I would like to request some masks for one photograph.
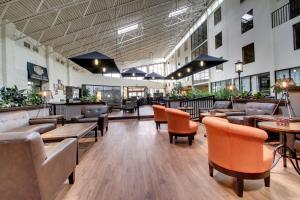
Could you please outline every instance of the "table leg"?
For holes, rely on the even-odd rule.
[[[287,138],[286,133],[281,134],[283,135],[283,149],[282,147],[283,151],[282,154],[283,152],[283,165],[286,169],[287,165],[287,157],[286,153],[287,147]]]
[[[98,140],[98,134],[97,130],[98,132],[98,127],[96,126],[94,130],[95,132],[95,142],[99,141]]]
[[[79,138],[77,138],[77,145],[76,158],[76,163],[78,166],[79,162]]]
[[[61,120],[62,126],[64,126],[64,118],[63,116]]]

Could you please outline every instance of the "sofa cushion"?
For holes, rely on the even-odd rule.
[[[97,117],[102,114],[107,113],[108,113],[108,106],[104,105],[92,105],[90,106],[83,106],[81,112],[82,116],[83,114],[85,118],[92,118]]]
[[[232,107],[231,101],[216,101],[214,104],[214,109],[228,109]]]
[[[4,132],[9,131],[12,129],[20,127],[27,126],[29,121],[29,116],[27,112],[25,111],[17,111],[15,112],[6,112],[0,113],[0,132]]]
[[[230,123],[244,125],[244,116],[228,116],[227,119]]]
[[[246,114],[247,116],[252,115],[272,115],[273,111],[275,108],[276,104],[272,103],[261,103],[251,102],[246,104],[246,109],[245,107]]]
[[[50,131],[56,128],[55,126],[56,125],[51,123],[47,123],[45,124],[38,124],[25,126],[16,128],[9,130],[9,132],[40,132],[38,133],[42,134],[46,132]]]

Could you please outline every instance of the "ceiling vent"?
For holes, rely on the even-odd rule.
[[[27,49],[31,49],[31,47],[30,43],[24,41],[24,47],[29,48]]]

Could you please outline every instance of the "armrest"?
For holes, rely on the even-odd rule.
[[[253,116],[244,116],[244,120],[243,118],[244,122],[244,125],[254,127],[255,126],[254,121],[255,121],[255,117]]]
[[[244,112],[226,112],[224,113],[228,116],[244,116],[247,114]]]
[[[100,118],[104,118],[108,117],[108,114],[106,113],[104,114],[102,114],[98,117]]]
[[[51,195],[57,191],[61,186],[62,183],[70,176],[72,172],[75,172],[76,163],[77,145],[77,139],[73,138],[69,138],[64,140],[54,147],[52,151],[47,155],[47,159],[43,162],[41,167],[37,171],[39,184],[44,195]]]
[[[30,125],[41,124],[50,123],[55,124],[56,127],[57,123],[57,119],[30,119],[29,122]]]
[[[76,115],[78,116],[73,116],[71,119],[71,121],[76,122],[80,119],[84,118],[84,115]]]

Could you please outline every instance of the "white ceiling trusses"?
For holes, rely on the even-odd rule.
[[[0,0],[0,16],[2,23],[10,22],[15,23],[18,30],[25,33],[17,39],[23,39],[27,37],[32,37],[40,43],[44,45],[50,45],[58,52],[67,57],[96,50],[116,59],[117,63],[122,63],[130,61],[147,59],[150,52],[153,52],[153,58],[163,58],[176,44],[196,19],[198,19],[206,8],[208,0]],[[135,32],[128,34],[118,35],[117,30],[123,27],[129,26],[132,24],[139,24],[139,29]],[[188,6],[187,12],[181,15],[172,18],[168,17],[171,12],[184,6]]]

